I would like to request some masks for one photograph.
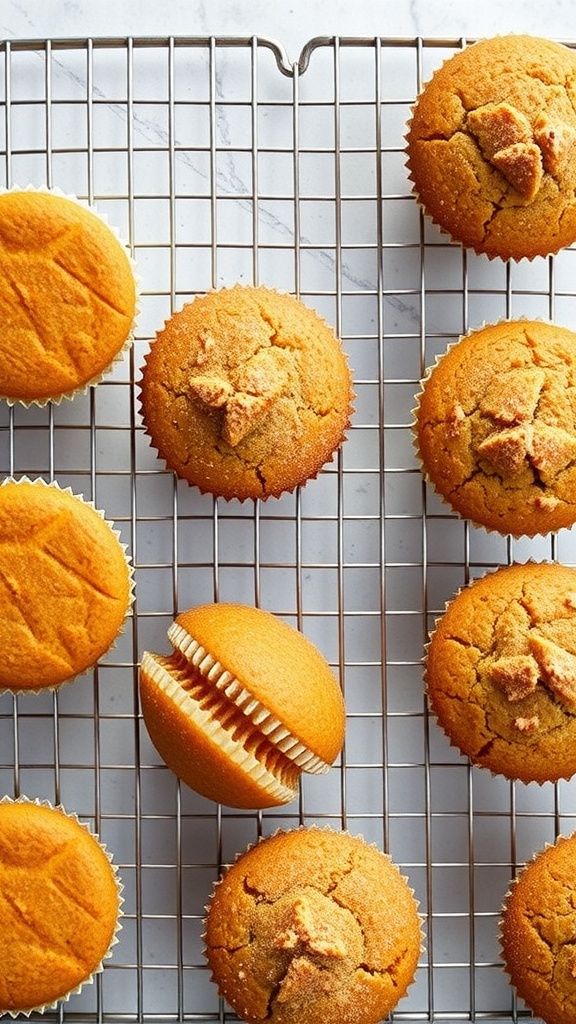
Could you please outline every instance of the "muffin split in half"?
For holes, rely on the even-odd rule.
[[[295,797],[301,772],[326,773],[342,746],[344,730],[344,706],[340,689],[325,659],[309,640],[297,630],[264,610],[241,605],[213,604],[193,609],[180,615],[167,632],[174,651],[170,656],[145,652],[141,662],[140,685],[143,713],[151,740],[169,767],[187,784],[209,798],[237,807],[264,807],[288,802]]]

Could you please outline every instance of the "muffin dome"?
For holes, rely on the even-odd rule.
[[[431,709],[452,744],[475,764],[512,779],[541,783],[571,777],[576,771],[576,570],[556,563],[529,563],[506,566],[473,581],[450,601],[432,633],[426,654],[425,675]]]
[[[321,316],[294,297],[265,287],[236,286],[200,296],[172,316],[153,342],[145,363],[141,385],[142,412],[146,430],[161,459],[181,478],[203,491],[228,499],[269,498],[291,490],[318,474],[343,442],[350,417],[352,396],[350,372],[340,343]]]
[[[56,190],[15,189],[0,193],[0,315],[3,327],[0,339],[0,395],[11,402],[44,404],[70,397],[100,380],[131,341],[137,305],[137,291],[132,262],[116,234],[96,211]]]
[[[576,240],[576,52],[561,44],[530,35],[504,35],[474,43],[445,62],[425,86],[414,107],[408,127],[407,140],[408,169],[416,195],[424,210],[451,239],[488,256],[519,260],[554,253]]]
[[[501,943],[505,968],[516,991],[536,1016],[548,1024],[576,1024],[576,954],[574,943],[576,928],[576,833],[568,837],[559,837],[554,845],[546,847],[521,869],[506,898],[501,923]]]
[[[337,830],[313,828],[276,833],[247,850],[231,866],[215,890],[206,921],[206,955],[214,982],[241,1019],[251,1024],[346,1024],[377,1024],[393,1010],[414,978],[421,947],[420,921],[413,893],[390,858],[362,839]]]
[[[456,512],[476,524],[503,534],[535,536],[572,526],[576,519],[576,334],[569,329],[540,321],[505,321],[470,332],[440,357],[424,379],[416,410],[415,443],[423,471],[433,487]]]

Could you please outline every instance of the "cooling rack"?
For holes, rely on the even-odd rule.
[[[393,1016],[396,1021],[515,1021],[529,1015],[515,1001],[502,971],[497,935],[501,902],[517,867],[556,835],[575,828],[575,785],[516,786],[467,765],[428,717],[422,687],[422,655],[428,631],[452,594],[470,579],[512,559],[549,558],[576,563],[573,533],[517,542],[478,530],[455,518],[424,486],[411,444],[412,407],[423,371],[457,336],[482,322],[521,314],[576,323],[576,251],[512,267],[464,253],[424,221],[410,192],[403,155],[405,123],[420,85],[466,39],[312,39],[294,64],[274,40],[255,38],[113,38],[4,42],[0,48],[0,183],[58,186],[91,202],[117,226],[132,248],[140,279],[141,311],[132,353],[90,394],[43,409],[0,407],[0,472],[55,480],[92,500],[115,522],[135,564],[136,602],[123,636],[96,670],[51,695],[0,698],[0,791],[59,802],[95,827],[112,852],[125,885],[123,927],[113,956],[95,982],[42,1020],[122,1022],[234,1021],[209,980],[202,955],[203,912],[220,869],[259,836],[304,822],[344,827],[387,850],[409,878],[421,905],[426,942],[415,982]],[[218,502],[178,483],[155,456],[142,429],[138,399],[140,368],[150,340],[168,315],[197,293],[236,282],[259,282],[296,293],[325,316],[341,337],[353,371],[356,397],[353,425],[338,458],[296,494],[260,503]],[[143,648],[167,651],[166,630],[176,610],[210,600],[238,600],[261,605],[302,629],[324,651],[344,689],[348,713],[345,751],[327,777],[305,779],[297,802],[280,809],[252,814],[217,806],[178,784],[151,747],[138,710],[137,667]]]

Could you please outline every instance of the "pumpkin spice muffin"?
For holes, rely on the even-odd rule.
[[[95,835],[75,817],[44,802],[21,799],[14,802],[5,797],[0,803],[0,1014],[8,1013],[11,1017],[49,1008],[77,992],[101,970],[103,960],[109,956],[119,927],[122,888],[108,853]]]
[[[132,569],[117,533],[93,505],[57,485],[35,480],[8,478],[0,487],[0,647],[2,654],[0,665],[0,691],[23,692],[54,688],[91,668],[111,647],[121,630],[132,599]]]
[[[116,233],[96,211],[55,189],[12,189],[0,193],[0,316],[3,327],[0,343],[0,395],[10,403],[39,404],[70,398],[97,383],[120,357],[131,340],[137,305],[136,285],[132,262]]]
[[[522,869],[507,895],[502,915],[500,936],[505,968],[517,993],[535,1015],[547,1024],[576,1024],[576,948],[574,942],[576,931],[576,833],[568,837],[559,837],[554,845],[545,847]]]
[[[377,1024],[393,1010],[413,980],[421,948],[421,929],[417,906],[411,889],[389,857],[364,841],[345,832],[313,827],[277,833],[252,846],[235,861],[215,888],[206,923],[206,956],[215,984],[242,1020],[253,1024]]]
[[[348,365],[340,343],[321,317],[294,297],[265,287],[236,286],[199,296],[168,320],[153,342],[145,361],[141,386],[141,403],[145,428],[160,457],[181,478],[212,495],[243,500],[277,496],[316,476],[343,442],[351,414],[352,390]]]
[[[471,332],[446,351],[424,378],[416,412],[415,445],[424,473],[436,491],[456,512],[476,524],[503,534],[535,536],[571,526],[576,520],[576,334],[566,328],[539,321],[517,320],[487,326]]]
[[[530,35],[505,35],[476,42],[447,60],[425,85],[413,109],[407,132],[408,171],[419,203],[436,224],[455,241],[489,257],[516,260],[555,253],[576,239],[576,52],[564,45]]]
[[[559,564],[530,562],[501,568],[473,581],[450,602],[432,632],[425,656],[425,677],[430,708],[453,746],[477,765],[508,778],[540,783],[570,778],[576,771],[576,570]]]

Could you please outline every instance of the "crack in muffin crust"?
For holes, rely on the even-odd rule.
[[[376,1024],[395,1007],[413,978],[421,943],[420,923],[412,890],[391,860],[359,837],[315,827],[275,833],[247,850],[232,865],[215,888],[206,921],[206,954],[214,982],[244,1021],[283,1024]]]
[[[576,570],[553,563],[527,563],[504,567],[474,581],[451,601],[432,632],[425,659],[425,676],[431,708],[451,743],[475,763],[510,778],[540,782],[570,777],[576,770]]]
[[[239,500],[276,497],[315,477],[323,466],[331,461],[343,441],[350,422],[353,397],[351,376],[342,345],[321,315],[291,295],[268,288],[236,285],[198,296],[170,318],[154,340],[145,361],[141,386],[141,404],[146,431],[159,455],[176,474],[204,492]]]
[[[566,328],[542,321],[516,320],[482,327],[465,336],[440,356],[423,381],[416,411],[415,442],[424,472],[439,494],[461,515],[484,527],[515,535],[546,533],[572,524],[576,518],[576,334]]]
[[[574,876],[576,861],[576,834],[558,837],[554,844],[546,846],[521,868],[504,900],[499,935],[505,969],[515,990],[535,1015],[549,1022],[561,1021],[565,1024],[576,1024],[576,917],[574,907]]]
[[[418,97],[407,128],[407,164],[416,197],[435,223],[456,242],[492,257],[518,260],[556,252],[576,238],[576,149],[576,56],[568,47],[537,37],[510,34],[480,41],[465,48],[437,69]]]

